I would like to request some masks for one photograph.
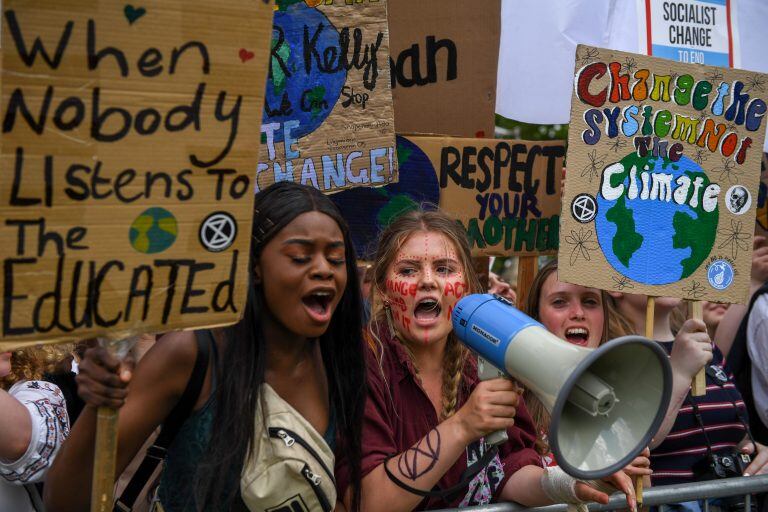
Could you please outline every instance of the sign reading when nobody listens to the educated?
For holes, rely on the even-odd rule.
[[[257,164],[260,122],[273,7],[268,0],[179,0],[145,1],[138,7],[103,0],[95,2],[41,0],[33,3],[9,0],[2,3],[2,119],[0,201],[0,254],[3,259],[0,352],[41,341],[54,342],[108,334],[129,334],[233,323],[241,316],[245,300],[253,197],[253,171]]]
[[[397,136],[400,182],[375,189],[354,189],[334,194],[332,198],[348,221],[358,256],[365,259],[371,258],[379,232],[401,213],[421,206],[428,208],[437,206],[460,222],[467,232],[473,255],[529,255],[551,253],[557,251],[561,185],[560,180],[565,149],[563,141],[532,142],[526,141],[414,136]]]
[[[378,186],[397,181],[397,164],[394,152],[394,127],[388,56],[387,0],[305,0],[278,0],[274,18],[270,62],[262,124],[262,146],[257,172],[257,191],[276,181],[294,181],[327,192],[362,186]]]
[[[673,62],[669,60],[583,46],[578,46],[569,138],[568,165],[562,215],[559,275],[561,280],[606,289],[622,290],[653,296],[666,296],[731,303],[745,301],[749,286],[752,246],[766,110],[765,74]]]

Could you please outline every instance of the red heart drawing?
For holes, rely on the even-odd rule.
[[[239,56],[242,62],[244,63],[254,58],[255,55],[254,52],[249,51],[243,48],[242,47],[239,51]]]

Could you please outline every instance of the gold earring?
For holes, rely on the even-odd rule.
[[[394,327],[394,323],[392,314],[390,302],[385,300],[384,303],[384,308],[387,324],[389,330],[390,338],[396,338],[396,332]]]

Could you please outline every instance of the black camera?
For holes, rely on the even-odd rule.
[[[750,455],[735,451],[730,451],[722,454],[712,454],[693,466],[693,469],[696,479],[701,481],[725,478],[740,477],[752,461]]]

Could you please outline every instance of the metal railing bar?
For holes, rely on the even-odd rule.
[[[684,484],[654,487],[643,490],[644,506],[652,506],[670,503],[677,503],[707,498],[716,498],[768,492],[768,475],[754,476],[722,479]],[[463,508],[461,512],[567,512],[567,504],[558,504],[544,507],[528,508],[515,503],[500,503],[489,505]],[[626,500],[624,494],[616,493],[611,496],[609,503],[605,505],[593,504],[588,504],[589,512],[602,512],[619,509],[626,509]],[[444,509],[437,512],[454,512],[460,509]]]

